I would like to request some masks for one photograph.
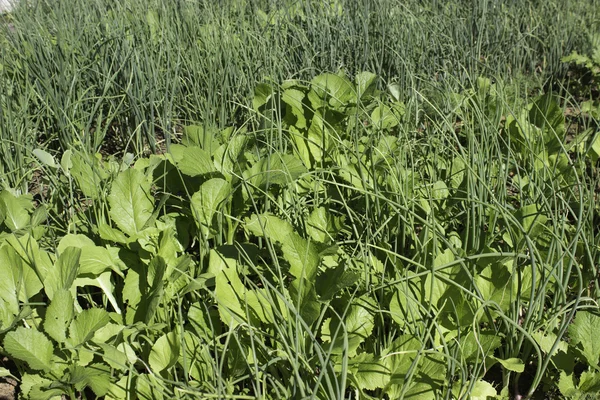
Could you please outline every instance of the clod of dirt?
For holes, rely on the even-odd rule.
[[[16,398],[15,394],[17,382],[11,378],[0,378],[0,400],[13,400]]]

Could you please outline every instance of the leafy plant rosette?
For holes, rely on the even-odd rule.
[[[168,154],[118,162],[72,150],[57,161],[41,149],[35,156],[61,182],[72,182],[72,204],[83,204],[65,225],[67,234],[53,229],[50,222],[58,211],[33,207],[32,198],[4,189],[0,195],[0,267],[1,271],[0,351],[14,361],[22,398],[47,399],[64,395],[71,397],[142,398],[228,396],[279,398],[345,398],[350,391],[358,396],[421,399],[445,396],[482,398],[506,396],[528,365],[536,367],[531,391],[545,378],[559,375],[559,389],[566,397],[597,391],[597,363],[600,351],[593,337],[599,317],[591,311],[578,311],[565,341],[566,327],[582,299],[560,306],[561,320],[528,313],[520,323],[520,314],[559,282],[549,271],[552,260],[536,265],[526,251],[539,248],[549,254],[546,209],[536,204],[523,206],[512,215],[504,215],[504,232],[489,231],[484,252],[468,247],[462,222],[449,216],[471,206],[462,196],[470,160],[458,156],[446,163],[433,166],[401,129],[406,109],[393,85],[379,92],[374,74],[360,73],[353,82],[342,74],[321,74],[309,82],[289,81],[278,87],[264,84],[255,89],[253,129],[217,129],[204,126],[187,126],[180,144],[172,145]],[[513,137],[526,137],[530,125],[537,126],[535,110],[520,115],[519,125],[507,123]],[[406,154],[412,150],[419,165],[408,165]],[[582,376],[573,371],[585,359],[586,371]],[[551,120],[551,128],[556,134],[562,121]],[[490,377],[490,371],[500,371],[501,380]]]

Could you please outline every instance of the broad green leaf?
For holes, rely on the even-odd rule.
[[[550,353],[558,337],[553,333],[540,331],[532,333],[532,337],[536,340],[541,350],[546,353]],[[558,345],[555,351],[559,351],[568,352],[568,344],[561,340]]]
[[[55,292],[51,302],[47,309],[44,324],[44,329],[50,337],[59,343],[63,343],[67,340],[66,331],[74,315],[74,300],[69,290],[62,289]]]
[[[142,293],[139,303],[135,312],[134,321],[141,321],[147,324],[151,323],[155,315],[159,305],[164,295],[164,289],[166,282],[165,276],[166,268],[166,264],[163,258],[159,256],[155,256],[149,263],[146,273],[146,282],[137,288],[138,291],[142,291],[142,287],[148,287]],[[132,290],[136,290],[134,286]]]
[[[181,173],[192,177],[206,175],[217,171],[209,153],[201,148],[196,146],[171,145],[170,150],[176,165]]]
[[[10,315],[15,316],[19,314],[20,307],[19,302],[20,293],[23,288],[23,263],[21,257],[16,253],[14,249],[9,246],[1,246],[0,251],[0,298],[3,304],[1,306],[4,312],[8,312]]]
[[[300,237],[297,233],[293,232],[284,237],[280,238],[282,245],[283,254],[285,259],[290,265],[289,273],[295,277],[305,279],[314,285],[320,259],[317,249],[313,243]]]
[[[598,340],[598,335],[600,331],[600,316],[587,311],[579,311],[576,316],[573,322],[569,327],[569,334],[572,345],[580,345],[582,349],[582,353],[590,365],[598,365],[598,361],[600,357],[600,340]]]
[[[417,400],[428,400],[436,397],[436,394],[440,394],[445,384],[446,378],[446,361],[444,356],[439,353],[422,353],[419,357],[414,373],[410,380],[407,379],[407,371],[406,366],[408,361],[415,357],[415,354],[409,350],[408,355],[397,369],[392,366],[392,375],[390,381],[392,384],[387,391],[390,398],[400,398],[401,396],[406,399]]]
[[[34,387],[47,387],[52,384],[52,380],[45,378],[39,374],[24,373],[21,378],[21,381],[19,387],[20,395],[28,399],[32,398],[30,395]]]
[[[568,374],[564,371],[560,371],[559,379],[556,385],[561,393],[566,398],[571,398],[579,393],[577,389],[576,389],[573,377],[573,373]]]
[[[340,109],[349,104],[350,103],[356,103],[356,93],[352,83],[347,78],[337,75],[329,73],[324,73],[313,78],[311,82],[311,90],[309,93],[309,98],[314,108],[320,108],[324,104],[317,100],[317,98],[325,101],[334,109]]]
[[[588,154],[592,159],[593,162],[597,162],[598,159],[600,159],[600,134],[596,134],[592,140],[592,143],[589,149]]]
[[[137,265],[132,265],[127,271],[124,281],[123,289],[121,294],[124,302],[127,306],[126,313],[126,324],[133,324],[136,320],[136,314],[142,299],[142,295],[147,292],[148,287],[146,275],[140,273],[142,269]]]
[[[392,83],[387,86],[387,88],[392,97],[397,101],[400,101],[401,97],[400,85],[396,83]]]
[[[153,201],[150,191],[150,184],[143,173],[135,169],[127,169],[119,174],[113,183],[108,200],[110,207],[109,213],[112,219],[123,232],[133,237],[142,230],[148,220],[152,216],[153,208]]]
[[[521,224],[525,232],[532,238],[537,237],[545,228],[548,218],[542,213],[537,204],[529,204],[521,207],[515,215]]]
[[[65,150],[61,158],[60,164],[64,174],[68,177],[70,176],[70,171],[73,166],[73,162],[71,160],[73,153],[71,149],[66,149],[68,150]]]
[[[123,371],[127,371],[137,360],[137,355],[131,346],[127,343],[122,343],[116,346],[111,345],[104,343],[97,343],[102,348],[104,356],[103,360],[113,368]]]
[[[244,178],[248,180],[253,185],[259,188],[263,188],[272,185],[277,185],[284,186],[293,182],[306,172],[306,168],[301,160],[292,155],[288,154],[273,153],[270,157],[263,158],[250,168],[244,172]]]
[[[580,378],[579,386],[579,390],[584,393],[588,393],[597,396],[600,392],[600,373],[593,371],[591,369],[583,372]]]
[[[488,400],[489,398],[496,399],[498,394],[496,390],[492,384],[483,380],[479,380],[474,383],[472,388],[468,394],[464,392],[460,393],[459,398],[468,398],[472,400]],[[455,393],[458,393],[460,389],[459,385],[454,384]],[[467,380],[466,385],[468,385],[471,383]]]
[[[49,153],[42,149],[38,148],[32,151],[33,154],[38,158],[41,163],[47,166],[52,168],[56,168],[57,166],[56,162],[53,156]]]
[[[184,336],[183,348],[179,358],[179,362],[183,367],[185,371],[197,381],[202,382],[213,377],[213,361],[209,350],[209,346],[203,344],[200,338],[188,331],[185,331]]]
[[[253,290],[247,290],[244,299],[249,308],[250,314],[254,319],[264,323],[277,323],[273,311],[273,306],[272,308],[273,301],[278,301],[280,298],[273,299],[270,292],[266,289],[257,289]]]
[[[240,134],[233,137],[226,143],[220,146],[214,153],[214,162],[218,170],[227,177],[227,179],[231,181],[233,175],[241,176],[242,167],[245,167],[244,152],[247,146],[248,141],[248,137]]]
[[[129,241],[125,234],[119,230],[112,227],[105,223],[99,223],[98,226],[99,233],[101,238],[105,240],[117,243],[122,243],[124,244],[129,242]]]
[[[218,212],[221,205],[230,195],[231,187],[229,183],[223,179],[219,178],[213,178],[202,184],[199,191],[192,195],[191,204],[195,219],[198,226],[206,238],[213,237],[212,223],[214,215]]]
[[[116,382],[112,382],[109,388],[109,391],[105,397],[106,400],[122,400],[130,398],[135,398],[135,396],[132,392],[132,383],[135,381],[128,375],[124,375]]]
[[[518,358],[500,359],[501,358],[492,357],[497,361],[506,369],[513,372],[522,373],[524,370],[525,365],[524,365],[523,361]]]
[[[273,92],[273,88],[268,84],[264,83],[259,83],[261,84],[256,85],[254,90],[253,107],[254,111],[259,112],[262,106],[267,104]]]
[[[91,388],[94,393],[98,398],[106,395],[110,388],[110,377],[111,379],[110,368],[104,364],[91,364],[88,366],[75,366],[71,371],[70,383],[78,390],[81,391],[87,387]]]
[[[394,113],[390,107],[384,104],[381,104],[372,111],[371,118],[373,124],[380,129],[390,129],[398,125],[400,121],[399,116]]]
[[[188,146],[198,146],[208,153],[210,156],[220,145],[220,144],[216,137],[219,131],[215,128],[212,128],[208,126],[191,125],[184,127],[182,143]]]
[[[295,146],[295,150],[294,153],[300,158],[303,163],[307,168],[311,168],[313,164],[313,161],[311,157],[311,151],[309,148],[308,141],[305,135],[304,131],[300,131],[293,125],[289,127],[289,134]]]
[[[70,159],[72,165],[70,169],[70,173],[73,178],[84,195],[93,199],[100,199],[102,187],[101,184],[108,176],[101,163],[95,156],[89,155],[84,155],[80,153],[73,153]]]
[[[264,236],[271,240],[282,244],[282,250],[285,258],[290,265],[290,274],[297,278],[303,278],[314,284],[314,282],[320,260],[318,252],[314,244],[303,238],[293,231],[292,227],[289,223],[269,214],[258,215],[254,214],[251,218],[246,220],[245,229],[255,235],[260,237]]]
[[[471,331],[469,331],[466,335],[462,336],[460,342],[460,355],[468,362],[476,362],[476,360],[482,361],[489,356],[493,356],[495,350],[501,346],[502,338],[496,334],[492,333],[480,332],[476,334]]]
[[[52,299],[55,292],[63,289],[70,290],[79,272],[79,262],[81,251],[79,248],[69,247],[61,253],[58,259],[50,270],[46,272],[46,276],[44,282],[44,289],[49,298]]]
[[[7,333],[4,339],[4,349],[8,354],[16,359],[24,361],[28,364],[31,369],[49,371],[52,369],[52,364],[53,346],[50,340],[42,333],[34,329],[28,329],[23,327],[19,327],[12,331]]]
[[[343,325],[336,316],[325,321],[322,330],[322,340],[331,343],[331,347],[325,347],[334,354],[343,354],[345,351],[349,357],[354,357],[360,344],[364,342],[371,334],[374,326],[374,316],[372,312],[374,305],[372,300],[362,299],[358,299],[350,307],[348,312],[344,317]]]
[[[559,105],[557,98],[550,91],[545,94],[537,98],[532,105],[529,114],[529,121],[539,128],[544,134],[543,138],[546,149],[551,153],[559,150],[565,135],[565,117],[562,109]]]
[[[254,214],[249,218],[245,222],[244,228],[250,233],[258,237],[266,237],[273,241],[280,242],[284,238],[288,236],[294,232],[292,225],[288,222],[270,214],[266,213],[260,215]]]
[[[173,366],[178,360],[180,349],[180,336],[175,332],[171,332],[163,335],[157,339],[151,350],[148,361],[150,366],[155,374]]]
[[[107,248],[96,246],[93,241],[84,235],[77,235],[69,234],[62,238],[57,248],[58,253],[62,253],[67,247],[75,247],[81,249],[81,255],[79,261],[80,265],[78,275],[89,275],[98,276],[104,272],[112,269],[120,272],[119,266],[115,265],[114,257]]]
[[[325,243],[330,240],[330,227],[329,214],[325,207],[318,207],[313,210],[309,216],[307,222],[307,232],[311,237],[314,240]]]
[[[474,278],[475,283],[482,296],[485,301],[494,301],[500,306],[503,311],[507,311],[510,306],[512,300],[516,294],[516,288],[512,287],[513,282],[512,275],[506,266],[501,264],[493,264],[486,267],[478,274]]]
[[[235,327],[240,321],[245,321],[247,313],[245,308],[240,300],[244,298],[246,290],[242,282],[239,277],[237,269],[237,263],[235,259],[227,258],[214,250],[210,250],[208,272],[215,275],[215,295],[218,305],[219,313],[223,322],[228,325],[233,324]]]
[[[397,290],[393,295],[389,307],[392,319],[402,328],[403,328],[416,323],[421,323],[422,319],[421,311],[419,307],[421,292],[417,279],[409,279],[404,283],[399,285]],[[409,276],[413,274],[412,272],[408,272]]]
[[[114,262],[110,252],[107,248],[97,246],[85,246],[81,248],[81,252],[79,274],[81,276],[90,276],[97,277],[107,271],[113,270],[120,271],[120,269]]]
[[[299,90],[295,89],[286,89],[283,93],[281,98],[283,102],[287,104],[287,108],[288,112],[286,115],[286,119],[289,124],[294,126],[298,129],[304,129],[307,127],[307,123],[306,119],[304,115],[304,109],[303,100],[305,96],[303,92]]]
[[[215,334],[214,330],[216,327],[212,320],[211,322],[211,317],[208,313],[209,311],[205,305],[197,304],[192,304],[189,309],[187,317],[191,325],[194,329],[198,336],[208,341],[213,340]]]
[[[23,278],[24,290],[20,290],[20,295],[23,296],[20,300],[25,301],[39,292],[44,287],[39,277],[43,277],[54,267],[49,253],[43,250],[41,250],[36,240],[28,234],[23,235],[18,237],[13,234],[5,237],[6,242],[21,258],[23,265]]]
[[[141,374],[137,376],[136,383],[136,397],[140,400],[160,400],[164,399],[161,382],[160,384],[157,379],[154,375],[146,374]]]
[[[391,376],[391,372],[386,362],[373,354],[367,353],[362,353],[350,359],[348,363],[348,368],[351,375],[351,379],[357,387],[363,390],[374,390],[380,388],[384,388],[389,382]]]
[[[123,325],[110,322],[104,326],[97,330],[94,336],[95,343],[106,343],[113,340],[117,335],[122,333],[125,328]]]
[[[356,90],[358,95],[362,99],[367,95],[373,92],[375,88],[376,78],[377,80],[377,75],[370,72],[365,71],[359,73],[355,76]]]
[[[290,295],[297,310],[307,325],[311,325],[320,317],[321,305],[318,300],[314,282],[310,282],[302,278],[297,278],[290,283],[289,290]]]
[[[442,200],[446,199],[449,195],[449,191],[447,185],[442,181],[438,181],[433,184],[432,193],[432,195],[433,199],[438,200]]]
[[[81,248],[85,246],[95,246],[94,241],[87,236],[82,234],[66,234],[60,241],[56,249],[58,253],[64,252],[68,247],[72,247]]]
[[[3,367],[0,367],[0,377],[13,377],[12,373],[7,369]]]
[[[307,138],[306,143],[310,154],[316,163],[320,163],[326,156],[331,144],[331,131],[323,119],[322,115],[318,112],[315,112],[307,132]]]
[[[345,264],[341,264],[333,268],[329,268],[324,271],[318,276],[316,288],[320,301],[329,301],[333,299],[335,295],[345,288],[355,284],[360,278],[360,273],[346,270]]]
[[[65,394],[66,390],[62,388],[54,388],[49,384],[44,383],[42,384],[36,385],[31,388],[27,397],[32,400],[51,400],[58,399],[62,398]]]
[[[107,324],[110,320],[110,315],[103,309],[94,308],[85,310],[76,316],[75,320],[71,322],[69,329],[69,338],[67,342],[72,347],[78,346],[90,340],[94,337],[95,332]]]
[[[420,353],[421,348],[421,344],[416,338],[411,335],[402,335],[397,339],[382,353],[381,360],[389,373],[389,383],[386,387],[386,393],[392,398],[400,398],[402,394],[403,398],[418,399],[428,399],[435,398],[434,392],[441,389],[444,383],[446,374],[445,369],[446,364],[441,355],[428,353]],[[407,380],[407,374],[411,367],[418,355],[419,359],[415,368],[415,372],[410,381]]]
[[[13,232],[24,228],[28,225],[30,220],[29,211],[32,209],[30,201],[25,198],[24,196],[16,197],[7,190],[2,190],[0,193],[0,215],[4,216],[4,222],[8,229]]]

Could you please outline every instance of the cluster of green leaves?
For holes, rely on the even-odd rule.
[[[183,1],[167,4],[162,0],[89,1],[85,0],[32,0],[18,5],[0,21],[0,167],[0,185],[26,190],[31,177],[31,151],[42,144],[46,150],[62,153],[80,140],[88,151],[128,151],[138,154],[147,149],[154,150],[177,126],[200,120],[223,128],[248,118],[244,107],[252,98],[254,87],[268,77],[278,82],[291,76],[308,79],[322,71],[332,71],[342,67],[352,74],[369,68],[386,80],[395,79],[405,96],[429,86],[433,82],[464,86],[472,75],[492,71],[505,77],[541,69],[549,75],[561,75],[560,55],[586,46],[588,32],[593,31],[598,9],[587,0],[573,0],[566,4],[562,0],[519,2],[505,0],[490,7],[487,1],[456,0],[426,4],[419,0],[392,1],[388,0],[281,0],[276,4],[269,0]]]
[[[576,80],[573,85],[572,91],[581,96],[587,99],[581,103],[581,112],[586,113],[596,120],[600,120],[600,101],[598,97],[600,93],[600,34],[592,35],[591,42],[593,47],[590,55],[585,55],[574,51],[568,56],[561,58],[562,61],[576,66],[580,71],[574,71]]]
[[[35,151],[50,186],[69,185],[70,190],[49,192],[49,207],[34,207],[32,197],[4,189],[0,194],[0,267],[1,271],[0,352],[16,362],[22,398],[47,399],[57,396],[104,396],[111,399],[216,396],[246,398],[500,398],[534,391],[542,385],[570,397],[598,391],[600,350],[594,337],[600,320],[591,300],[598,297],[582,281],[595,275],[598,247],[588,224],[586,170],[597,157],[597,141],[591,134],[566,146],[565,120],[554,96],[544,95],[518,110],[507,110],[497,86],[482,78],[475,89],[456,94],[451,125],[431,118],[423,128],[411,128],[411,107],[400,101],[397,85],[378,91],[376,75],[363,71],[352,80],[342,74],[320,74],[308,82],[295,80],[278,85],[262,84],[256,88],[252,107],[256,117],[245,128],[220,130],[206,126],[187,126],[180,143],[171,145],[168,153],[141,158],[107,159],[75,149],[64,153],[59,162],[42,150]],[[486,140],[487,126],[494,126],[498,149],[495,159],[472,148]],[[464,129],[455,131],[454,122],[461,121]],[[68,220],[56,228],[59,216]]]

